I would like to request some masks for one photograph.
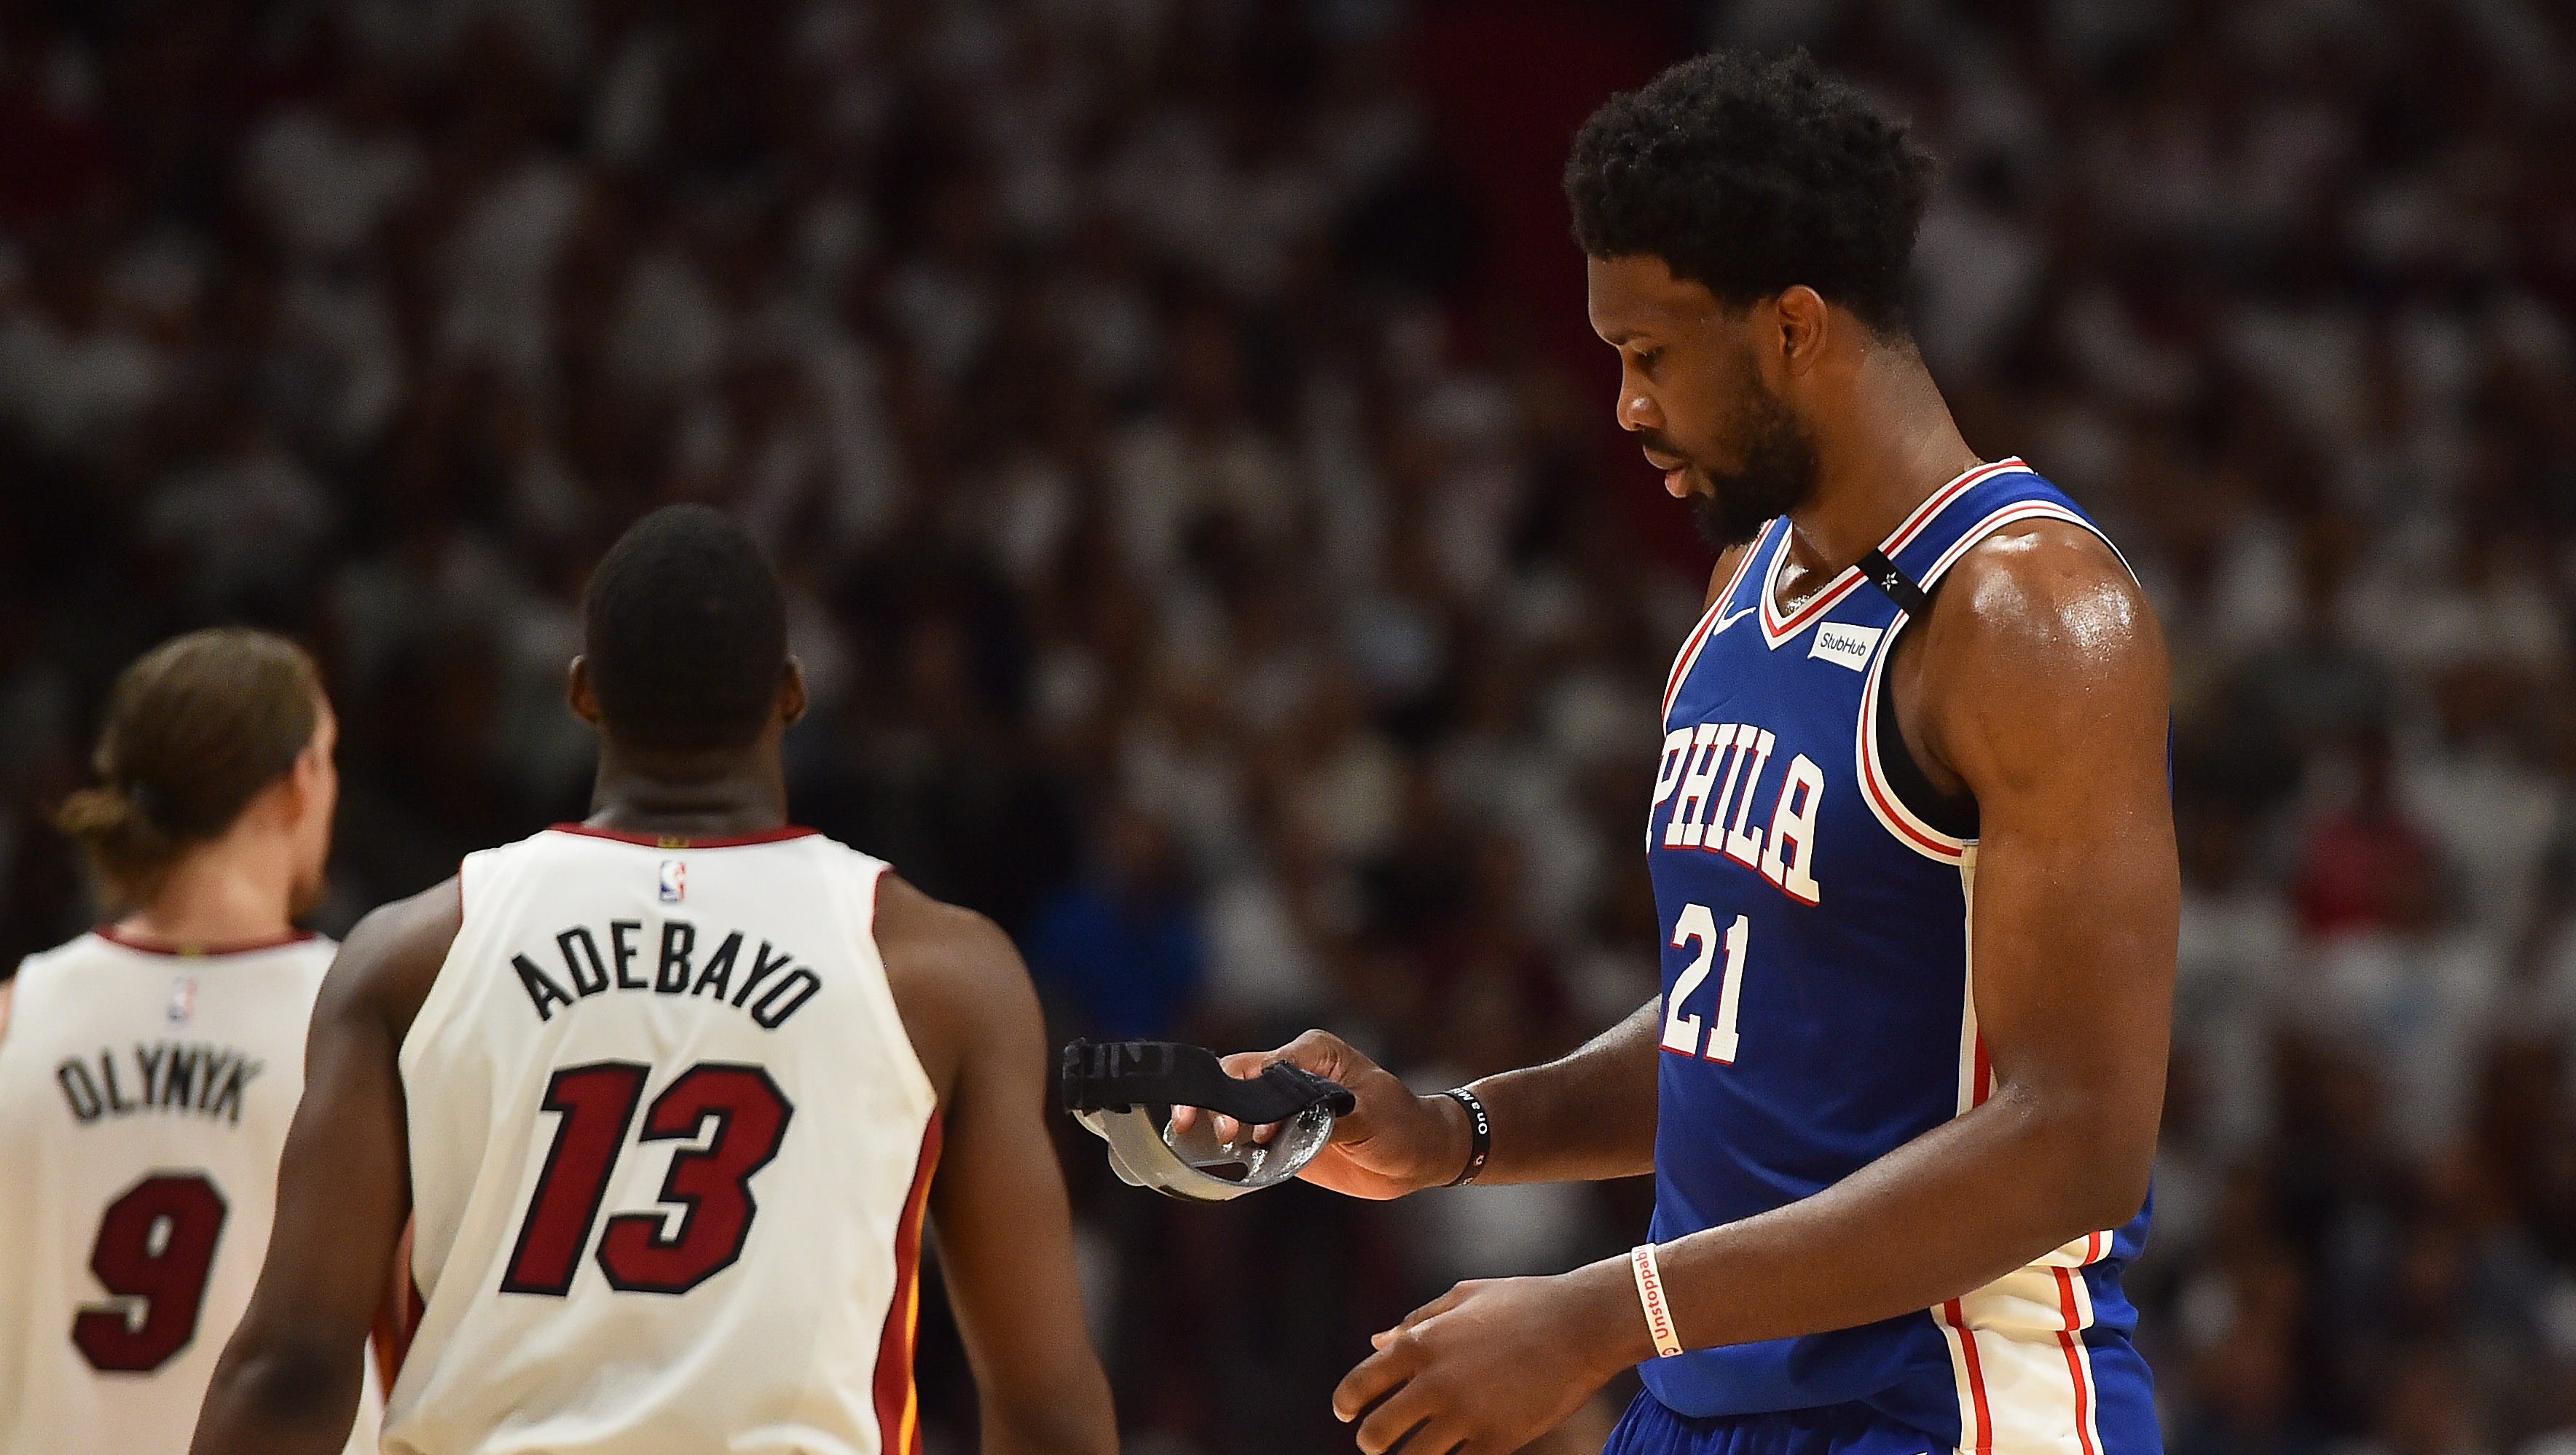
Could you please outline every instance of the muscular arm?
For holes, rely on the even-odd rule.
[[[249,1308],[216,1366],[191,1449],[197,1455],[334,1455],[344,1447],[358,1406],[367,1337],[385,1291],[386,1272],[410,1208],[404,1098],[395,1055],[459,925],[456,885],[451,881],[370,914],[343,945],[318,996],[307,1044],[305,1088],[284,1148],[279,1177],[278,1208],[267,1257]]]
[[[1044,1120],[1048,1049],[1035,992],[1009,938],[983,917],[935,902],[890,874],[880,885],[877,936],[907,1029],[940,1094],[943,1146],[930,1200],[943,1273],[977,1383],[986,1455],[1114,1455],[1117,1439],[1107,1383],[1090,1344],[1075,1276],[1069,1207]]]
[[[1651,1001],[1575,1052],[1547,1065],[1508,1072],[1471,1084],[1470,1089],[1486,1104],[1493,1128],[1491,1155],[1477,1182],[1487,1184],[1600,1180],[1652,1173],[1656,1120],[1660,1001]],[[1460,1161],[1463,1165],[1466,1131],[1463,1119],[1459,1122]]]

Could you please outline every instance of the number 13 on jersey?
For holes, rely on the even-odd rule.
[[[701,1061],[681,1074],[650,1104],[635,1140],[693,1142],[712,1121],[707,1143],[673,1152],[658,1201],[683,1209],[673,1230],[660,1210],[608,1216],[595,1258],[612,1287],[622,1293],[684,1294],[739,1258],[757,1210],[750,1180],[775,1157],[794,1109],[764,1069],[753,1065]],[[542,1108],[558,1117],[556,1131],[520,1229],[501,1291],[562,1297],[569,1293],[650,1074],[642,1063],[607,1061],[559,1069],[549,1080]]]
[[[1694,903],[1684,906],[1670,942],[1674,948],[1686,951],[1697,945],[1696,956],[1677,978],[1667,999],[1661,1046],[1664,1051],[1732,1065],[1738,1050],[1737,1022],[1750,925],[1747,917],[1739,914],[1723,935],[1724,962],[1712,1020],[1703,1039],[1703,1018],[1689,1007],[1709,975],[1721,945],[1713,914],[1706,906]]]

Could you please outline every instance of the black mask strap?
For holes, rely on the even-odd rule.
[[[1267,1066],[1256,1079],[1229,1076],[1213,1052],[1194,1045],[1155,1041],[1100,1043],[1078,1040],[1064,1047],[1061,1065],[1061,1097],[1067,1112],[1125,1111],[1141,1105],[1187,1105],[1214,1111],[1252,1127],[1282,1122],[1321,1104],[1336,1117],[1348,1115],[1356,1105],[1355,1097],[1339,1084],[1283,1062]]]
[[[1876,547],[1859,559],[1858,566],[1871,583],[1909,615],[1918,620],[1926,617],[1930,603],[1928,594]]]

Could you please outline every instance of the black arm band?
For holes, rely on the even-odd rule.
[[[1446,1186],[1455,1187],[1472,1183],[1485,1167],[1491,1153],[1491,1126],[1489,1114],[1481,1100],[1470,1090],[1460,1086],[1441,1093],[1456,1100],[1469,1114],[1470,1154],[1464,1170]]]

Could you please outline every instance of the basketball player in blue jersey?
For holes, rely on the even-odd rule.
[[[1619,421],[1722,545],[1705,611],[1671,670],[1646,844],[1664,939],[1662,997],[1566,1059],[1423,1097],[1320,1031],[1271,1054],[1344,1082],[1360,1100],[1307,1178],[1375,1199],[1453,1183],[1657,1176],[1652,1238],[1631,1254],[1558,1276],[1462,1284],[1390,1330],[1333,1395],[1363,1452],[1504,1455],[1553,1427],[1629,1364],[1646,1385],[1609,1444],[1614,1455],[2156,1455],[2159,1434],[2119,1272],[2140,1250],[2164,1077],[2179,890],[2167,775],[2165,650],[2143,594],[2110,544],[2062,493],[2016,459],[1983,460],[1965,443],[1907,331],[1901,299],[1933,168],[1900,128],[1802,57],[1769,64],[1713,54],[1608,102],[1579,134],[1566,174],[1596,331],[1620,356]]]

